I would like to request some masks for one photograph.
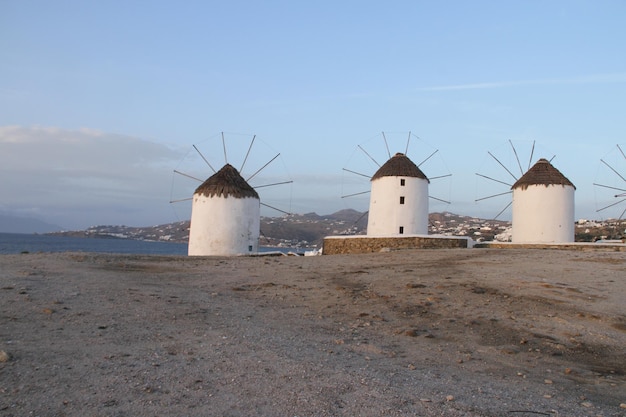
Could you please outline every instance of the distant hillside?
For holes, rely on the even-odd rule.
[[[4,214],[0,214],[0,233],[18,233],[27,234],[52,232],[62,230],[62,227],[56,225],[50,224],[38,219],[30,217],[23,217]]]
[[[286,215],[279,217],[262,217],[260,227],[262,246],[320,247],[325,236],[334,235],[354,235],[365,234],[368,217],[366,213],[350,209],[345,209],[332,214],[320,215],[315,213],[295,214]],[[178,222],[150,227],[106,226],[95,226],[83,231],[61,232],[56,234],[80,237],[97,238],[122,238],[142,240],[168,241],[175,242],[187,242],[189,233],[189,221]],[[490,221],[447,213],[433,213],[429,215],[430,227],[430,233],[467,236],[477,239],[492,240],[494,235],[501,232],[510,224],[504,221]]]
[[[367,216],[360,212],[350,209],[345,209],[332,214],[320,216],[314,213],[288,215],[277,218],[271,218],[265,217],[261,218],[261,244],[266,245],[309,246],[321,246],[324,237],[330,235],[352,235],[365,233],[367,222]]]
[[[321,247],[324,236],[335,235],[353,235],[366,234],[368,214],[347,208],[329,215],[320,215],[313,213],[284,215],[280,217],[262,217],[260,226],[262,246],[312,247]],[[429,214],[429,234],[467,236],[477,241],[493,241],[496,235],[506,239],[511,234],[510,221],[488,220],[446,212]],[[117,238],[158,241],[187,242],[189,234],[189,220],[149,227],[109,226],[95,226],[83,231],[59,232],[53,234],[92,238]],[[600,239],[623,239],[626,221],[619,221],[611,223],[589,221],[576,224],[576,241],[594,241]]]
[[[321,245],[324,236],[335,234],[353,234],[364,233],[367,223],[367,217],[360,212],[353,210],[343,210],[329,215],[319,215],[315,213],[297,214],[286,215],[281,217],[262,217],[260,226],[261,238],[261,245],[268,246],[308,246]],[[125,238],[130,239],[181,242],[187,242],[189,234],[189,220],[173,223],[148,227],[137,227],[106,225],[93,226],[85,230],[57,232],[52,234],[78,237],[93,238]]]

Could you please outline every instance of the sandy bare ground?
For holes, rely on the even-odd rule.
[[[467,249],[408,251],[363,255],[308,257],[201,258],[84,254],[80,253],[0,255],[0,349],[10,355],[0,363],[0,416],[267,416],[626,416],[626,253],[553,250],[521,250]]]

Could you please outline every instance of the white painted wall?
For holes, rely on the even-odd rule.
[[[414,177],[401,177],[389,176],[375,179],[371,183],[371,190],[367,232],[367,236],[392,236],[399,235],[399,227],[404,227],[403,235],[420,234],[428,234],[428,180]],[[400,196],[405,196],[404,204],[400,204]],[[401,179],[405,179],[405,185],[401,187]]]
[[[193,198],[188,252],[189,256],[228,256],[255,253],[258,251],[258,245],[260,230],[260,200],[252,197],[241,198],[218,196],[208,197],[201,194],[194,194]]]
[[[570,186],[556,185],[532,185],[525,189],[516,187],[513,191],[512,216],[512,243],[561,243],[574,242],[575,231],[574,214],[574,188]]]

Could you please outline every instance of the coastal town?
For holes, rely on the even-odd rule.
[[[336,235],[362,235],[366,233],[367,213],[348,209],[325,215],[319,215],[315,213],[299,214],[289,214],[278,217],[261,217],[261,246],[298,248],[319,248],[325,236]],[[463,236],[472,238],[475,242],[501,241],[506,242],[511,240],[511,222],[503,220],[492,220],[460,215],[448,212],[429,214],[429,234],[449,236]],[[57,232],[52,234],[90,238],[114,238],[185,243],[189,235],[189,221],[182,221],[150,227],[139,227],[104,225],[94,226],[82,231],[71,231]],[[619,241],[626,236],[626,219],[616,219],[598,220],[578,219],[575,226],[576,242]]]

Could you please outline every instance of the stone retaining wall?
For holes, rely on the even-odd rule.
[[[323,255],[368,253],[379,252],[384,249],[394,250],[401,249],[441,249],[464,248],[468,247],[468,239],[459,237],[414,236],[400,237],[382,237],[360,236],[331,236],[324,238],[323,251]]]

